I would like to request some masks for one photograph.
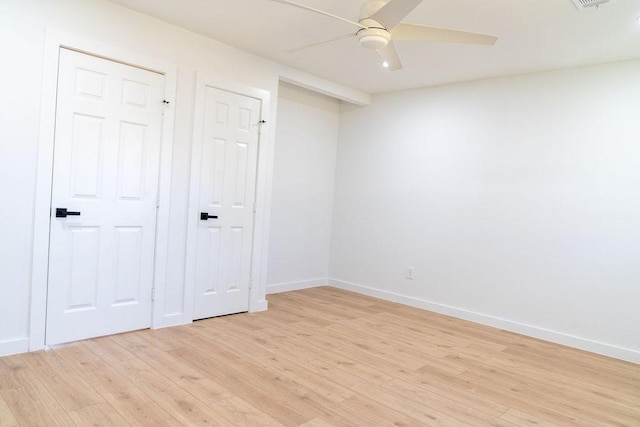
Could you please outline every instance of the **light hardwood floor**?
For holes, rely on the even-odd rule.
[[[329,426],[442,425],[501,426],[526,425],[617,425],[640,426],[640,366],[400,305],[325,287],[268,296],[270,309],[262,313],[237,315],[199,321],[191,325],[159,330],[146,330],[59,346],[47,351],[0,358],[0,425],[148,425]]]

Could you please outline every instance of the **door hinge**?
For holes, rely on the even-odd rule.
[[[252,278],[250,278],[249,281],[249,289],[252,289],[252,285],[253,281],[252,283]]]
[[[165,107],[168,107],[170,103],[168,100],[164,99],[162,102],[163,107],[161,112],[162,116],[164,116],[167,108]]]
[[[257,132],[259,136],[262,132],[262,125],[266,124],[266,120],[263,119],[258,122]]]
[[[160,206],[160,197],[159,193],[156,197],[156,208],[159,208]]]
[[[152,288],[151,297],[151,301],[155,301],[155,288]]]
[[[256,203],[253,203],[253,210],[252,210],[254,214],[255,214],[257,210],[256,205]]]

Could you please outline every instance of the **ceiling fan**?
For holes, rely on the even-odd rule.
[[[492,45],[497,41],[496,37],[488,35],[422,25],[404,23],[400,21],[420,4],[423,0],[391,0],[387,2],[383,0],[372,0],[366,1],[362,4],[359,17],[357,22],[290,0],[270,0],[272,1],[296,7],[327,16],[359,27],[356,32],[289,50],[289,52],[295,52],[312,47],[342,39],[356,37],[362,47],[376,50],[384,62],[383,65],[391,70],[398,70],[403,68],[393,41],[407,40],[431,42],[441,42]]]

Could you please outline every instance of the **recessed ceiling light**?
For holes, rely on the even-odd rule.
[[[386,61],[385,60],[382,64],[382,65],[384,68],[388,68],[389,67],[389,63]]]

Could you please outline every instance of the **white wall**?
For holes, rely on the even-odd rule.
[[[11,0],[0,2],[0,50],[3,54],[0,83],[3,101],[0,105],[0,238],[0,355],[24,351],[28,348],[31,288],[31,277],[36,169],[38,146],[43,59],[46,28],[73,34],[103,44],[176,65],[178,70],[177,95],[173,103],[175,118],[171,193],[170,208],[169,248],[167,272],[166,305],[161,308],[166,315],[179,315],[184,312],[186,285],[184,281],[185,247],[193,115],[196,72],[201,71],[220,79],[271,91],[270,112],[276,112],[278,83],[282,73],[294,80],[302,80],[308,84],[331,93],[343,90],[339,86],[279,65],[256,56],[102,0]],[[274,126],[266,126],[261,142],[273,148]],[[353,90],[343,89],[347,97],[367,103],[368,95]],[[268,222],[269,190],[257,204]],[[259,161],[265,163],[262,173],[269,175],[273,151]],[[264,295],[266,276],[258,278]]]
[[[640,361],[640,60],[606,65],[504,78],[375,96],[370,107],[345,109],[341,115],[330,270],[334,285],[340,286],[622,358]],[[404,278],[407,266],[415,267],[415,280]]]
[[[267,289],[269,293],[326,284],[328,275],[329,249],[339,118],[339,100],[281,82],[279,90],[272,189],[272,210],[278,213],[271,216]]]
[[[22,351],[27,344],[29,312],[31,258],[36,149],[38,135],[40,88],[40,70],[42,66],[42,30],[5,18],[4,4],[0,4],[0,50],[4,57],[0,69],[0,90],[6,101],[0,103],[0,207],[0,286],[0,354]]]

